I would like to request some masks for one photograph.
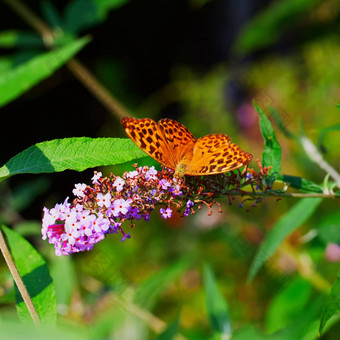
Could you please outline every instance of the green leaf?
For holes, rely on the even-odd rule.
[[[253,103],[255,107],[260,116],[260,122],[259,122],[262,135],[264,139],[265,144],[264,149],[262,156],[262,165],[266,167],[273,166],[269,173],[279,175],[281,168],[281,147],[276,137],[274,129],[270,121],[267,117],[265,113],[260,109],[256,102]]]
[[[332,316],[336,313],[340,311],[340,271],[339,271],[335,282],[332,287],[331,292],[323,308],[320,321],[319,332],[321,334],[326,324],[331,317]]]
[[[281,218],[273,227],[262,243],[254,259],[249,272],[248,280],[252,280],[267,259],[273,254],[284,239],[292,232],[308,220],[308,219],[313,213],[322,201],[322,198],[305,198],[300,201],[284,215]]]
[[[206,299],[206,308],[209,319],[213,329],[223,337],[229,337],[231,334],[231,322],[229,312],[228,304],[219,290],[213,273],[211,267],[207,264],[205,264],[204,269],[204,283]]]
[[[65,31],[72,34],[76,35],[83,30],[94,26],[106,19],[108,12],[113,9],[121,6],[130,0],[74,0],[70,2],[65,11]]]
[[[172,340],[178,334],[179,326],[179,320],[177,317],[167,328],[166,330],[155,338],[155,340]]]
[[[325,244],[332,243],[340,243],[340,227],[339,229],[340,221],[340,211],[336,211],[332,213],[326,214],[318,224],[318,229],[317,227],[319,237]]]
[[[276,1],[270,6],[268,6],[263,10],[246,26],[236,42],[235,47],[237,52],[243,55],[266,47],[272,44],[279,39],[286,29],[292,27],[295,23],[300,21],[302,17],[308,15],[308,12],[321,0],[279,0],[281,1]]]
[[[321,306],[321,299],[318,297],[314,297],[305,307],[302,313],[296,316],[294,320],[286,327],[272,334],[263,334],[254,326],[250,325],[244,328],[237,331],[231,340],[307,340],[316,339],[316,334],[310,332],[313,330],[314,322],[319,314]]]
[[[50,268],[51,275],[55,286],[56,296],[57,296],[58,310],[63,314],[67,314],[71,300],[73,294],[77,284],[76,275],[76,270],[74,267],[74,263],[70,256],[54,256]]]
[[[3,48],[26,47],[34,48],[39,47],[43,47],[44,45],[42,40],[41,37],[35,34],[28,32],[22,32],[11,30],[9,31],[4,31],[0,32],[0,47]]]
[[[0,74],[0,107],[4,106],[41,81],[49,76],[66,62],[89,42],[89,38],[86,37],[81,39],[73,41],[56,50],[51,51],[35,57],[24,64],[20,65],[13,69],[10,69]]]
[[[6,236],[14,260],[20,274],[39,316],[40,320],[44,323],[55,323],[57,314],[57,304],[55,291],[53,282],[50,275],[45,261],[39,253],[34,248],[31,244],[14,231],[4,226],[1,226]],[[16,287],[16,304],[19,317],[24,321],[31,320],[31,317],[27,308],[19,292]]]
[[[151,309],[154,305],[157,299],[162,292],[178,277],[187,269],[190,262],[191,261],[189,257],[186,257],[181,259],[167,267],[159,271],[153,275],[140,285],[136,289],[134,297],[134,302],[139,305],[146,309]]]
[[[129,2],[131,0],[92,0],[95,4],[97,8],[98,12],[102,20],[105,19],[109,11],[116,8],[120,7]]]
[[[289,184],[291,187],[303,192],[318,193],[323,193],[322,186],[315,183],[306,179],[300,177],[281,174],[277,176],[277,180],[280,180]]]
[[[60,28],[63,26],[63,22],[57,10],[53,4],[51,0],[44,0],[41,4],[41,5],[43,16],[46,20],[48,22],[49,26],[55,29],[56,28]]]
[[[13,188],[13,194],[10,201],[11,206],[15,211],[19,212],[29,207],[35,199],[41,195],[41,194],[46,192],[50,186],[50,180],[46,177],[40,176],[33,179],[31,177],[29,180],[16,184]]]
[[[3,320],[2,316],[1,329],[1,339],[12,340],[24,340],[22,339],[30,340],[34,339],[35,340],[80,340],[88,339],[88,330],[80,327],[75,327],[75,325],[70,323],[69,325],[58,325],[58,327],[50,324],[37,326],[33,324],[28,323],[24,323],[17,319],[12,319],[14,318]]]
[[[292,323],[293,324],[299,316],[303,314],[304,309],[310,297],[312,289],[311,283],[299,277],[298,277],[281,290],[271,301],[267,310],[266,321],[266,330],[268,333],[272,333]]]
[[[249,325],[236,331],[234,335],[232,336],[231,340],[285,340],[290,339],[288,340],[293,340],[293,338],[288,338],[283,335],[277,333],[268,335],[263,334],[256,326],[252,325]],[[294,338],[294,340],[298,340],[296,339]]]
[[[324,306],[321,314],[319,330],[319,334],[321,334],[326,324],[331,317],[336,313],[340,311],[340,270],[336,279],[332,287],[331,293],[330,293]]]
[[[296,138],[287,128],[288,124],[292,122],[292,118],[289,114],[282,110],[279,111],[272,107],[269,107],[269,112],[277,126],[284,135],[288,138]]]
[[[340,124],[337,124],[323,129],[321,129],[320,134],[318,140],[318,145],[320,149],[324,152],[328,151],[327,150],[327,149],[324,145],[324,139],[325,137],[329,132],[340,131]]]
[[[91,27],[95,25],[100,22],[100,21],[96,6],[92,0],[74,0],[69,2],[66,8],[65,13],[65,25],[64,30],[68,33],[76,35],[83,30]]]
[[[4,166],[0,168],[0,181],[16,174],[33,173],[32,174],[58,172],[69,169],[70,170],[82,171],[88,168],[122,163],[145,156],[145,153],[138,148],[130,139],[108,138],[100,138],[94,139],[86,137],[72,138],[60,139],[39,143],[32,146],[10,159]]]
[[[1,57],[0,60],[0,74],[7,70],[11,69],[14,63],[14,58],[12,57]]]

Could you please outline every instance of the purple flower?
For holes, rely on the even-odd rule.
[[[121,242],[123,242],[127,239],[131,238],[131,237],[130,233],[126,233],[128,234],[123,234],[123,236],[121,240]]]
[[[144,220],[148,222],[149,220],[150,222],[150,214],[142,214],[142,216],[144,219]]]
[[[162,218],[167,219],[172,217],[172,209],[170,208],[165,209],[161,208],[160,211],[160,215],[161,213]]]
[[[109,229],[110,225],[110,221],[102,216],[99,216],[97,219],[92,222],[93,228],[96,231],[94,232],[100,233],[105,232]]]
[[[189,208],[193,207],[194,206],[194,202],[189,199],[186,204],[186,207]]]
[[[99,242],[105,238],[105,235],[102,233],[96,233],[94,234],[88,238],[89,243],[94,244]]]
[[[121,223],[113,221],[111,228],[110,234],[111,233],[116,233],[117,235],[119,228],[120,230]]]
[[[133,208],[130,212],[131,219],[132,218],[136,220],[140,220],[141,216],[139,213],[139,211],[138,207]]]
[[[153,165],[152,168],[151,166],[147,172],[146,171],[145,178],[148,180],[156,180],[157,178],[157,173],[158,173],[156,169],[155,169]]]
[[[170,186],[171,188],[171,183],[169,182],[165,179],[161,179],[159,182],[160,185],[163,190],[167,190]]]
[[[169,189],[169,192],[172,193],[173,197],[180,196],[182,195],[182,191],[179,189],[181,188],[180,185],[177,184],[176,186]]]
[[[131,207],[130,202],[132,202],[128,199],[129,200],[122,199],[118,199],[113,202],[113,216],[118,217],[122,214],[122,215],[126,215]]]

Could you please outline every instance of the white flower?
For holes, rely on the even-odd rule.
[[[118,192],[122,191],[124,186],[125,182],[122,178],[118,177],[115,180],[114,184],[113,182],[113,187],[115,187],[117,191]]]
[[[84,197],[85,196],[84,192],[86,188],[86,184],[82,183],[77,183],[79,184],[75,184],[75,189],[72,190],[74,191],[72,191],[74,195],[80,198]]]
[[[95,172],[93,177],[90,179],[92,179],[92,183],[94,184],[98,182],[98,179],[102,177],[102,173],[100,172]]]
[[[104,195],[100,193],[96,195],[97,201],[98,206],[103,207],[104,205],[108,209],[111,204],[111,195],[108,193]]]

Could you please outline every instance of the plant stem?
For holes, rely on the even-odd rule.
[[[335,194],[315,193],[284,193],[270,192],[270,191],[262,193],[257,193],[246,191],[242,191],[242,193],[241,193],[237,191],[231,191],[227,193],[231,194],[229,195],[239,196],[243,196],[248,195],[252,197],[281,197],[302,198],[306,197],[311,198],[340,198],[340,195]]]
[[[120,119],[123,116],[131,116],[120,102],[110,93],[108,89],[104,87],[86,67],[73,57],[65,64],[68,68],[79,81],[114,115]],[[54,38],[53,32],[51,28],[34,13],[24,3],[19,0],[2,0],[11,8],[30,26],[41,35],[47,47],[53,46]]]
[[[46,23],[44,22],[29,9],[25,4],[18,0],[2,0],[10,7],[29,25],[40,34],[41,34],[45,43],[50,47],[53,43],[54,38],[52,32]]]
[[[88,69],[75,58],[71,58],[66,64],[68,68],[77,78],[110,112],[117,114],[116,115],[120,118],[124,116],[131,116],[128,112],[116,98],[100,83]]]
[[[15,264],[12,256],[7,245],[1,229],[0,230],[0,247],[1,251],[11,273],[19,291],[24,301],[33,320],[36,325],[40,325],[41,323],[38,315],[30,296],[22,279]]]

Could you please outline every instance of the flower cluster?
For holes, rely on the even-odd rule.
[[[208,206],[211,214],[211,206],[218,203],[215,199],[220,196],[227,196],[231,205],[234,192],[242,193],[242,188],[247,185],[252,187],[256,186],[256,190],[263,190],[263,178],[266,174],[262,170],[262,174],[233,172],[214,176],[190,177],[183,179],[175,179],[171,170],[165,168],[161,171],[157,171],[154,167],[139,167],[135,166],[135,170],[124,173],[122,177],[111,174],[110,177],[102,177],[102,173],[95,171],[92,181],[92,187],[85,184],[76,184],[73,193],[76,197],[71,204],[67,198],[63,204],[58,204],[52,209],[44,208],[44,214],[42,224],[42,231],[43,239],[48,239],[50,243],[55,245],[56,255],[68,255],[73,253],[92,249],[95,244],[104,239],[107,234],[120,233],[123,241],[130,238],[130,234],[123,231],[122,224],[126,221],[130,221],[130,227],[134,227],[134,222],[142,219],[149,221],[151,212],[158,206],[162,206],[159,211],[162,218],[167,219],[172,217],[173,210],[182,211],[183,217],[192,214],[204,204]]]

